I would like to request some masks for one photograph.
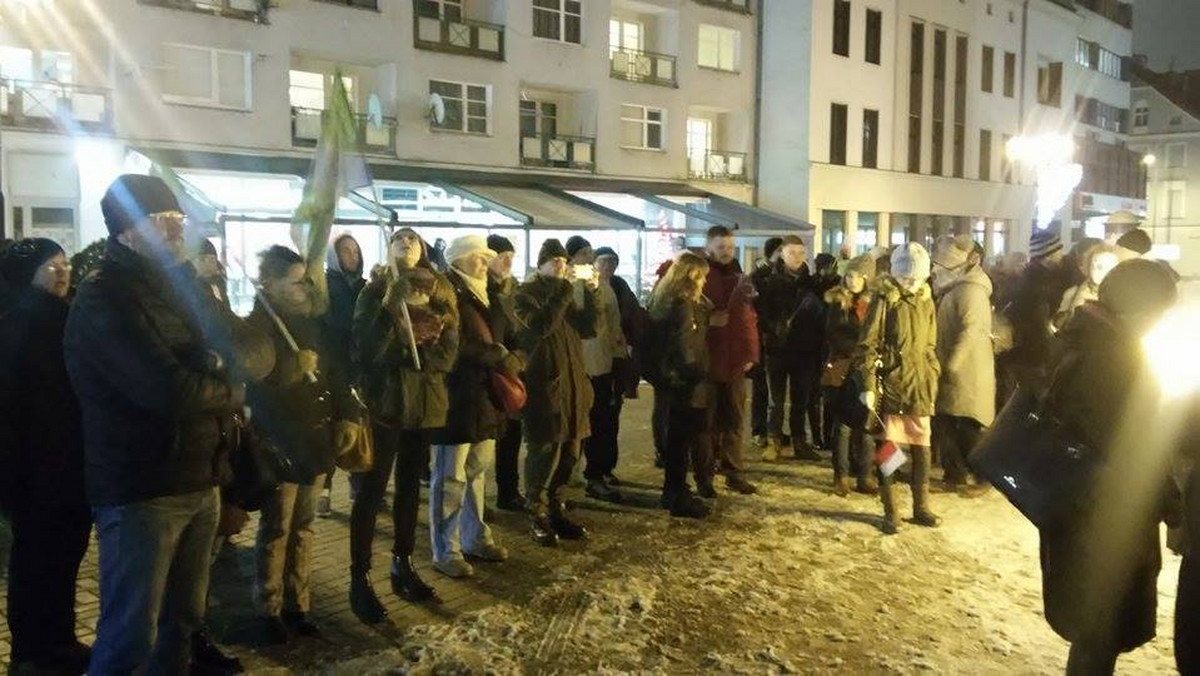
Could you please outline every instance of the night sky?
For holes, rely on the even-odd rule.
[[[1175,70],[1200,69],[1200,0],[1134,0],[1134,53],[1148,55],[1151,69],[1158,71],[1168,70],[1174,65]]]

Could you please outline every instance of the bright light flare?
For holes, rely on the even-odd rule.
[[[1161,387],[1164,396],[1170,400],[1186,397],[1200,390],[1200,360],[1195,358],[1195,346],[1200,335],[1200,304],[1180,304],[1167,313],[1162,319],[1143,339],[1143,349],[1151,371]]]
[[[1068,164],[1073,162],[1076,149],[1074,137],[1067,134],[1047,134],[1034,136],[1017,136],[1009,140],[1005,149],[1008,156],[1011,160],[1036,166]]]

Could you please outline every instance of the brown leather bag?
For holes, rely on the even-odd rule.
[[[499,370],[491,370],[490,375],[490,386],[492,399],[496,406],[509,416],[515,415],[523,409],[527,401],[528,395],[526,387],[519,376]]]

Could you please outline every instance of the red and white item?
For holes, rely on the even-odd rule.
[[[898,469],[908,461],[907,455],[892,441],[885,441],[880,447],[876,454],[875,462],[884,476],[890,476]]]

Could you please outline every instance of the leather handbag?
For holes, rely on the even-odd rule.
[[[361,473],[369,471],[373,468],[374,456],[373,431],[367,407],[357,388],[351,388],[351,393],[357,404],[360,411],[359,422],[359,432],[355,444],[347,451],[339,455],[336,460],[337,467],[351,473]]]
[[[528,395],[526,387],[519,376],[498,370],[491,370],[489,379],[491,396],[496,406],[509,416],[515,415],[523,409],[527,401]]]
[[[1040,527],[1057,523],[1068,517],[1085,501],[1103,463],[1100,452],[1074,437],[1046,408],[1042,397],[1019,386],[993,424],[969,455],[968,462],[977,475],[985,478],[1034,524]]]

